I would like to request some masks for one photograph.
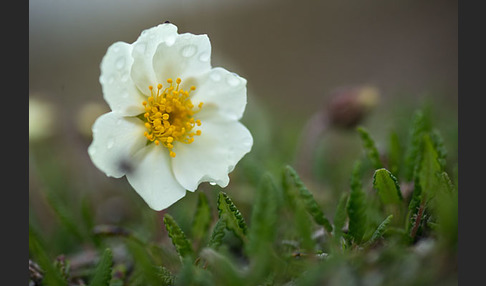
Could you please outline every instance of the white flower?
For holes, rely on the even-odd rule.
[[[132,186],[153,210],[165,209],[184,196],[186,191],[195,191],[200,183],[209,182],[225,188],[229,183],[228,173],[232,171],[237,163],[252,147],[253,139],[248,129],[239,122],[246,106],[246,80],[222,68],[212,68],[210,63],[211,47],[208,35],[178,34],[176,25],[165,23],[144,31],[133,44],[117,42],[110,46],[101,63],[100,81],[105,101],[109,104],[111,111],[99,117],[92,126],[93,141],[87,150],[93,163],[108,176],[118,178],[125,175]]]

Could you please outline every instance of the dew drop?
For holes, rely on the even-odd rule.
[[[217,82],[221,80],[221,74],[220,76],[219,72],[215,71],[212,71],[210,75],[210,77],[213,81]]]
[[[117,69],[121,70],[122,69],[125,67],[125,59],[126,58],[122,57],[118,59],[115,64]]]
[[[107,148],[110,149],[114,146],[115,142],[116,141],[112,138],[109,138],[107,142]]]
[[[233,75],[227,78],[227,83],[232,86],[237,86],[240,82],[240,81],[237,76]]]
[[[203,62],[205,62],[209,61],[210,57],[210,53],[208,52],[204,52],[199,55],[199,60]]]
[[[191,57],[196,54],[197,50],[197,47],[194,45],[187,45],[181,49],[181,53],[183,57],[187,57],[185,58]]]
[[[120,79],[123,83],[124,82],[128,81],[129,77],[129,75],[130,74],[126,73],[125,74],[124,73]]]
[[[176,37],[173,35],[168,36],[165,40],[165,42],[168,47],[172,46],[175,42],[176,41]]]
[[[214,185],[212,186],[216,185],[216,182],[209,182],[209,184]]]

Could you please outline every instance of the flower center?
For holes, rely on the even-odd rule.
[[[186,91],[180,88],[181,79],[177,77],[175,87],[171,78],[166,80],[169,86],[164,89],[162,84],[158,84],[156,90],[150,85],[151,96],[147,100],[142,103],[145,108],[144,119],[147,130],[144,135],[149,141],[167,148],[171,157],[177,156],[172,150],[175,142],[180,142],[188,144],[194,142],[194,136],[201,136],[201,130],[193,131],[193,127],[202,125],[199,119],[195,120],[194,115],[202,109],[203,102],[199,103],[197,110],[192,103],[189,97],[191,91],[195,90],[195,86],[191,86],[190,90]]]

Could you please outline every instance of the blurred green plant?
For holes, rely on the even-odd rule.
[[[356,132],[363,142],[363,158],[357,158],[348,183],[348,187],[333,204],[334,208],[324,209],[313,192],[292,166],[286,164],[280,171],[257,174],[250,168],[246,169],[250,189],[254,190],[249,213],[240,212],[240,201],[232,200],[227,193],[213,188],[216,192],[198,191],[196,206],[191,220],[178,219],[178,213],[160,213],[165,229],[160,240],[140,236],[138,233],[119,225],[95,225],[87,203],[83,201],[81,211],[83,224],[79,225],[60,199],[51,194],[49,200],[62,225],[77,240],[93,246],[97,255],[96,263],[87,264],[75,271],[69,268],[69,260],[51,257],[33,222],[29,227],[29,247],[32,263],[31,282],[35,285],[311,285],[436,285],[456,284],[457,268],[458,190],[447,170],[458,168],[447,163],[444,141],[437,129],[432,128],[430,113],[418,110],[410,124],[406,144],[401,143],[395,131],[390,132],[387,149],[381,155],[373,139],[364,127],[358,127]],[[92,232],[83,231],[91,226]]]

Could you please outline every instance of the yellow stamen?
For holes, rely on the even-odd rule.
[[[201,109],[204,103],[200,102],[196,109],[190,99],[190,92],[196,90],[196,86],[191,86],[187,91],[179,87],[182,81],[179,77],[176,80],[176,86],[172,85],[173,81],[170,77],[167,82],[170,86],[163,88],[163,84],[157,84],[156,92],[153,87],[149,85],[150,95],[147,100],[142,102],[145,110],[144,116],[144,125],[147,130],[143,133],[147,139],[157,145],[162,145],[168,149],[170,157],[175,157],[176,153],[172,150],[177,142],[191,144],[195,140],[194,136],[201,136],[201,130],[192,130],[197,126],[201,126],[201,120],[193,118]]]

